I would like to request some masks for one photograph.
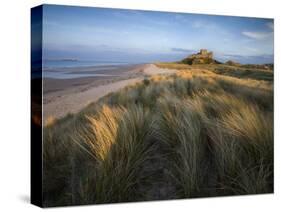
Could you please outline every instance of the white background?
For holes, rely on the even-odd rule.
[[[163,0],[74,0],[48,0],[44,1],[34,0],[2,0],[0,8],[0,78],[0,180],[0,211],[32,211],[41,210],[37,207],[29,204],[30,176],[30,58],[30,8],[43,3],[63,4],[87,6],[95,6],[166,11],[173,11],[227,15],[265,17],[275,18],[275,93],[275,195],[263,195],[185,200],[162,201],[158,202],[121,204],[57,208],[51,210],[68,211],[111,211],[144,211],[151,210],[155,212],[160,211],[231,211],[276,211],[281,204],[280,187],[281,183],[280,170],[280,129],[280,92],[280,37],[280,21],[281,7],[278,0]]]

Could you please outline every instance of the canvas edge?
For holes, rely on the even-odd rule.
[[[31,146],[31,162],[30,160],[31,169],[30,196],[31,204],[41,207],[43,207],[43,188],[42,184],[43,180],[43,163],[42,159],[43,155],[42,142],[42,92],[42,31],[43,11],[43,7],[44,6],[41,5],[31,8],[31,71],[31,77],[30,81],[31,85]]]

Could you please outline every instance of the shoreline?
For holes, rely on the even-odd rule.
[[[86,77],[70,79],[59,79],[45,78],[43,81],[43,117],[44,125],[49,118],[53,118],[57,119],[62,118],[69,113],[77,113],[89,104],[98,101],[102,97],[112,92],[116,92],[121,89],[129,85],[131,85],[141,81],[147,76],[155,75],[160,74],[170,74],[175,73],[176,70],[160,68],[153,64],[144,64],[142,65],[137,65],[130,68],[124,69],[118,71],[119,76],[99,77]],[[78,71],[82,69],[77,69]]]

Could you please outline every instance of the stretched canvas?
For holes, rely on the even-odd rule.
[[[31,200],[33,204],[43,207],[114,203],[224,196],[273,193],[273,110],[274,26],[273,19],[166,12],[51,5],[42,5],[31,9],[31,192]]]

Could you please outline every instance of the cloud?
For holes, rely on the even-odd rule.
[[[243,35],[253,39],[262,40],[271,36],[272,34],[272,32],[261,32],[247,31],[243,31],[242,33]]]
[[[225,38],[227,37],[231,37],[232,35],[226,28],[217,23],[213,21],[207,20],[203,20],[200,19],[196,20],[191,23],[191,27],[195,29],[196,30],[202,30],[207,32],[205,33],[210,33],[217,32],[215,33],[219,34]]]
[[[189,53],[193,53],[196,51],[194,50],[187,49],[181,48],[171,48],[171,51],[178,52]]]
[[[270,54],[249,55],[247,55],[229,54],[219,54],[221,55],[217,55],[216,59],[220,60],[218,61],[226,62],[227,60],[231,60],[244,64],[258,64],[273,63],[274,61],[274,55]]]
[[[196,29],[204,29],[211,30],[224,31],[224,30],[221,26],[216,23],[212,21],[200,20],[201,19],[193,21],[192,25],[191,26]]]

